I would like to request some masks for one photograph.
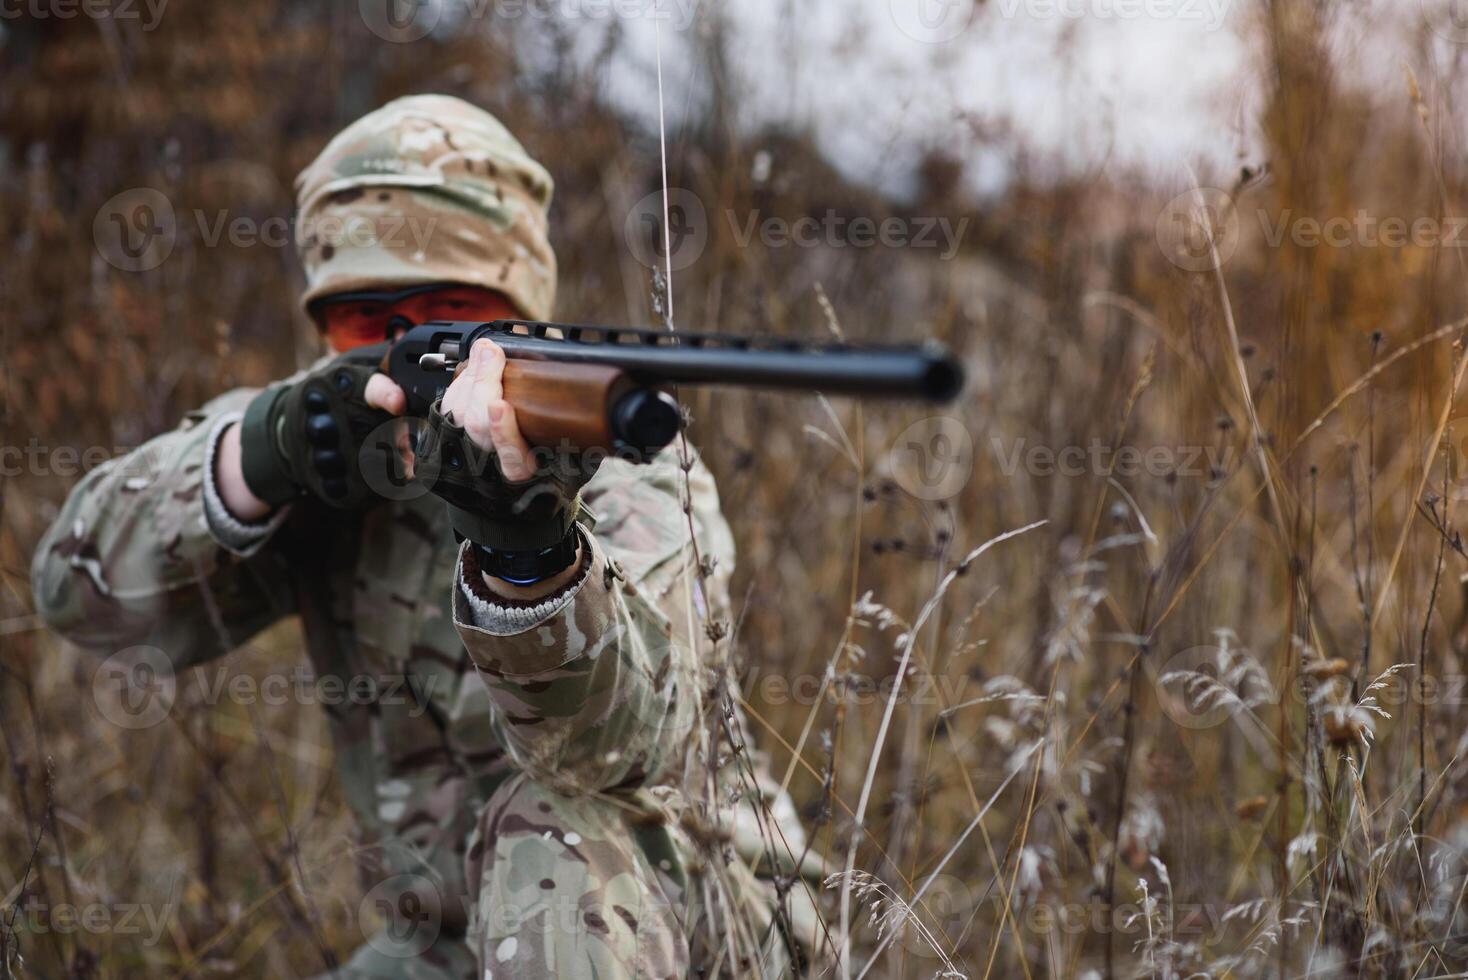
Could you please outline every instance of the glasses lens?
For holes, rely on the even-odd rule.
[[[386,303],[366,301],[348,301],[326,304],[321,311],[330,344],[339,351],[380,342],[386,337],[388,322],[392,315],[392,307]]]
[[[426,289],[415,289],[396,295],[387,294],[384,299],[367,296],[324,301],[319,308],[319,316],[333,349],[344,350],[381,342],[409,326],[434,320],[490,320],[516,317],[518,313],[510,302],[500,293],[483,288],[448,285]]]

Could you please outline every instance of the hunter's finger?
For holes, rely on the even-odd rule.
[[[471,351],[471,361],[476,363],[478,374],[475,380],[484,386],[475,395],[486,393],[496,400],[502,397],[502,382],[506,359],[504,352],[497,344],[485,337],[475,342]]]
[[[483,449],[498,449],[489,412],[489,405],[501,399],[504,356],[497,346],[487,340],[477,341],[471,351],[471,387],[466,394],[467,401],[463,404],[463,428],[473,443]]]
[[[385,411],[394,416],[401,416],[406,410],[406,395],[400,386],[385,374],[377,373],[370,377],[364,389],[364,399],[367,405]]]
[[[402,464],[404,474],[407,479],[412,479],[415,473],[416,457],[413,445],[411,422],[398,422],[394,437],[394,444]]]
[[[499,459],[501,472],[508,481],[516,482],[528,479],[535,474],[535,466],[530,447],[519,427],[514,407],[507,401],[499,399],[488,403],[489,422]]]
[[[494,440],[493,431],[490,421],[487,401],[477,396],[480,387],[476,385],[475,396],[465,409],[462,424],[464,431],[473,444],[482,449],[488,450],[497,449]]]
[[[457,423],[462,423],[464,407],[468,404],[470,391],[473,387],[480,365],[471,352],[471,356],[459,366],[452,380],[440,400],[440,413]]]

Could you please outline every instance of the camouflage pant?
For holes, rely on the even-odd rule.
[[[676,845],[673,831],[624,803],[604,797],[566,797],[522,776],[501,786],[483,812],[468,858],[469,887],[478,898],[470,928],[470,941],[483,966],[483,978],[682,978],[693,976],[789,977],[793,973],[783,934],[772,926],[772,905],[765,887],[741,864],[733,863],[722,883],[745,912],[736,918],[708,915],[704,898],[722,891],[687,871],[687,848]]]
[[[795,975],[784,932],[774,926],[770,888],[737,863],[731,864],[720,889],[687,871],[689,847],[675,843],[674,832],[626,803],[606,797],[567,797],[521,775],[503,784],[482,811],[468,851],[468,884],[475,901],[467,937],[442,934],[425,950],[422,934],[389,925],[332,975],[339,980],[538,980],[545,978],[683,978],[692,976],[789,977]],[[705,896],[730,893],[744,911],[741,917],[708,916]]]
[[[395,940],[390,929],[373,934],[367,944],[358,948],[348,960],[333,972],[320,975],[313,980],[476,980],[479,976],[476,959],[463,936],[441,935],[427,951]]]

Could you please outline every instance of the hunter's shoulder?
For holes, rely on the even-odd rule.
[[[266,388],[272,385],[293,383],[332,360],[334,355],[327,353],[319,356],[309,364],[286,377],[257,385],[245,385],[232,388],[217,395],[198,407],[183,414],[178,427],[182,429],[191,429],[205,422],[237,414],[243,414],[250,402]]]
[[[187,414],[185,419],[201,419],[222,416],[237,413],[243,413],[245,409],[261,389],[257,387],[238,387],[224,392],[207,401],[199,408]]]

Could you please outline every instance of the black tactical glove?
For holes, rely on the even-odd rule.
[[[247,408],[241,427],[242,474],[253,495],[275,507],[308,493],[336,509],[362,508],[378,498],[364,480],[358,452],[370,433],[393,417],[387,412],[368,406],[363,398],[367,381],[377,370],[388,345],[378,344],[350,351],[292,383],[272,386],[256,397]]]
[[[591,479],[600,461],[599,455],[535,450],[536,475],[519,482],[508,482],[501,472],[497,452],[477,447],[457,422],[441,414],[438,402],[430,410],[427,426],[417,437],[414,477],[447,502],[453,529],[480,548],[481,567],[490,574],[516,581],[535,581],[571,564],[577,540],[573,525],[580,510],[579,490]]]

